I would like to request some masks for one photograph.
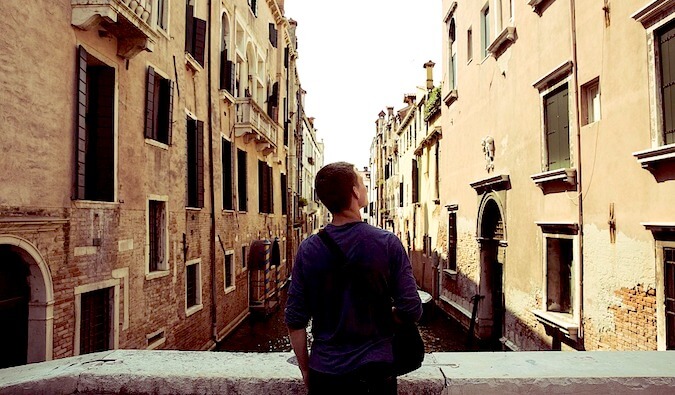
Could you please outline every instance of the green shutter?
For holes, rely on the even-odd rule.
[[[663,134],[664,144],[670,144],[675,143],[675,39],[675,24],[670,24],[659,34],[660,52],[661,78],[661,85],[664,136]]]
[[[569,100],[567,86],[562,87],[545,98],[544,108],[547,161],[547,170],[553,170],[570,167],[569,127],[569,108],[568,104]]]

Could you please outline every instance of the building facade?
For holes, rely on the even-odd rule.
[[[670,71],[675,1],[652,0],[596,3],[570,0],[489,1],[477,2],[443,0],[444,27],[440,196],[443,220],[437,236],[441,257],[440,306],[467,325],[475,318],[477,336],[495,348],[530,350],[549,349],[578,349],[661,350],[675,348],[675,321],[672,301],[675,294],[674,250],[675,212],[671,204],[675,193],[675,149],[671,121],[675,107],[670,98]]]
[[[12,22],[0,26],[0,47],[22,54],[4,61],[1,114],[6,128],[0,137],[3,171],[0,177],[0,262],[2,339],[3,367],[117,348],[210,349],[249,314],[249,307],[268,300],[287,279],[297,239],[291,232],[299,182],[287,176],[298,170],[292,154],[297,148],[295,109],[300,88],[295,67],[295,26],[284,17],[282,1],[110,0],[95,2],[77,1],[9,2],[3,5]]]

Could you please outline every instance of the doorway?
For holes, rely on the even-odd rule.
[[[20,255],[15,252],[7,245],[0,245],[0,349],[4,351],[0,352],[0,368],[22,365],[28,363],[28,322],[30,290],[28,277],[30,273],[28,266],[23,260]]]

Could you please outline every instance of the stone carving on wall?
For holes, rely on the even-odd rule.
[[[485,155],[486,165],[485,167],[488,172],[491,172],[494,168],[494,158],[495,150],[494,139],[490,136],[485,136],[481,142],[482,146],[484,155]]]

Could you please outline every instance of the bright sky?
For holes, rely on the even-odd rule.
[[[325,144],[324,163],[329,163],[342,160],[353,163],[360,168],[368,165],[371,143],[375,133],[375,122],[380,111],[391,105],[396,110],[404,107],[403,98],[405,93],[416,93],[416,87],[425,85],[426,73],[422,65],[429,60],[435,61],[434,82],[438,84],[441,77],[442,29],[442,0],[344,0],[336,2],[313,0],[285,0],[285,16],[298,22],[298,70],[302,87],[306,90],[305,109],[308,116],[316,118],[314,122],[318,137]]]

